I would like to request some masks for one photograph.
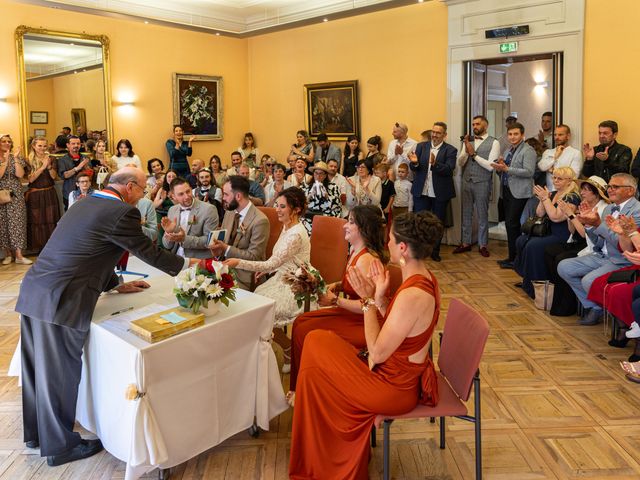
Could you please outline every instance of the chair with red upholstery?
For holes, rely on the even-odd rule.
[[[266,215],[269,221],[270,227],[270,233],[266,248],[266,252],[265,254],[267,259],[271,257],[273,248],[279,237],[282,230],[282,224],[278,220],[275,208],[269,207],[258,206],[257,208]]]
[[[440,417],[440,448],[445,449],[445,416],[451,416],[472,422],[475,426],[476,479],[482,479],[480,382],[479,375],[479,365],[489,333],[489,326],[486,320],[477,312],[459,300],[453,299],[450,304],[441,340],[441,347],[437,362],[438,368],[438,381],[439,403],[434,407],[419,405],[411,412],[397,416],[377,415],[374,426],[384,425],[383,440],[383,476],[385,480],[390,478],[389,458],[390,440],[390,426],[395,419]],[[472,385],[474,392],[474,416],[469,416],[465,402],[469,399]]]
[[[311,264],[319,271],[326,283],[341,281],[346,267],[348,255],[348,242],[346,241],[343,227],[346,222],[345,219],[334,217],[317,215],[313,217],[311,238],[310,236],[311,249],[310,256]]]

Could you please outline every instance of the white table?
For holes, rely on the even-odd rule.
[[[270,420],[288,408],[282,388],[276,359],[270,343],[275,308],[272,300],[238,289],[238,300],[227,308],[220,304],[220,312],[206,320],[205,325],[154,344],[150,344],[119,326],[110,313],[131,306],[137,308],[152,304],[177,305],[172,292],[173,278],[163,275],[147,278],[152,287],[143,293],[124,295],[103,295],[98,302],[84,354],[83,370],[76,415],[78,422],[101,439],[107,451],[127,464],[125,480],[133,480],[155,468],[169,468],[184,462],[255,424],[267,431]],[[134,401],[124,398],[130,383],[146,395]],[[149,272],[150,268],[140,269],[140,262],[130,262],[129,270]],[[19,374],[19,361],[13,361],[10,373]]]

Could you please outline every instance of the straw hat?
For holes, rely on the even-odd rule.
[[[321,161],[318,161],[314,166],[309,169],[310,171],[314,172],[316,169],[321,170],[327,173],[328,174],[330,173],[328,167],[328,166],[325,162]]]
[[[587,179],[581,179],[577,180],[581,188],[583,183],[587,183],[595,187],[598,192],[600,197],[609,204],[610,201],[607,195],[607,185],[606,181],[602,178],[598,176],[593,175]]]

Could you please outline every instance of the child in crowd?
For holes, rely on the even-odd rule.
[[[394,182],[395,196],[396,194],[392,208],[392,213],[394,217],[412,210],[412,196],[411,194],[412,182],[407,179],[409,171],[407,164],[400,164],[398,167],[397,180]]]
[[[68,199],[68,203],[69,207],[79,200],[88,196],[92,195],[94,191],[92,187],[91,177],[86,173],[82,172],[76,176],[76,189],[70,193]]]
[[[381,197],[380,206],[384,214],[386,221],[389,222],[389,215],[392,210],[396,193],[393,182],[389,179],[387,174],[389,167],[384,161],[374,167],[374,174],[381,179],[382,194]]]

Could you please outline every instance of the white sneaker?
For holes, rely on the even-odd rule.
[[[8,255],[10,256],[6,256],[2,261],[2,265],[9,265],[12,261],[13,260],[12,256]]]
[[[640,338],[640,325],[634,321],[631,325],[629,330],[625,332],[625,336],[628,338]]]
[[[23,258],[16,258],[15,261],[16,264],[29,265],[31,265],[33,262],[31,260],[26,257],[21,257]]]

